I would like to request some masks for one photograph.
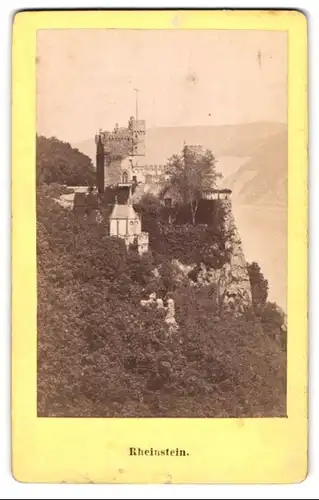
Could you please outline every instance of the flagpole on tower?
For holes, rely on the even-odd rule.
[[[138,97],[139,89],[137,89],[135,88],[134,90],[136,94],[136,122],[138,119]]]

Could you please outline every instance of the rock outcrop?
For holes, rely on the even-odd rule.
[[[251,286],[247,269],[247,265],[242,247],[242,243],[235,221],[233,214],[230,200],[222,200],[225,212],[225,231],[227,239],[225,245],[226,249],[230,256],[229,262],[226,263],[219,269],[206,268],[202,263],[197,277],[197,281],[200,285],[211,284],[215,284],[217,288],[217,293],[219,302],[222,307],[227,310],[242,313],[246,308],[251,306],[252,302]]]
[[[201,263],[196,274],[197,278],[193,286],[198,286],[215,285],[218,304],[225,311],[232,312],[235,314],[242,314],[244,310],[252,305],[252,297],[250,281],[247,269],[247,265],[242,246],[242,242],[238,232],[233,214],[230,200],[221,200],[224,209],[225,217],[224,221],[226,238],[225,247],[229,255],[229,261],[224,264],[220,269],[209,267]],[[176,259],[171,262],[177,271],[177,281],[181,281],[197,268],[196,264],[186,265]]]

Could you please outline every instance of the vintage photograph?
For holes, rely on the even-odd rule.
[[[287,325],[287,138],[287,35],[286,31],[220,30],[45,29],[37,31],[36,80],[37,315],[37,417],[170,418],[213,418],[286,417]]]

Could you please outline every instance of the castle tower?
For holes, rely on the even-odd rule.
[[[135,181],[139,182],[139,169],[135,169],[136,157],[141,157],[145,156],[145,120],[137,120],[133,117],[130,117],[127,127],[119,127],[117,123],[112,132],[100,131],[96,138],[96,161],[97,179],[96,181],[99,192],[103,192],[106,186],[116,186],[120,184],[130,184]]]

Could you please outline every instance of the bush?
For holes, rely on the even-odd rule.
[[[206,265],[216,268],[222,267],[225,262],[229,261],[230,254],[225,247],[227,237],[225,233],[224,221],[225,215],[223,207],[215,203],[205,208],[206,213],[208,210],[210,217],[210,224],[195,225],[191,224],[191,215],[187,206],[185,211],[188,215],[189,223],[178,224],[167,224],[168,218],[167,208],[162,206],[158,198],[150,194],[146,194],[135,207],[142,217],[142,229],[149,233],[150,248],[155,255],[155,258],[158,262],[169,261],[176,258],[185,264],[198,263],[202,262]],[[173,215],[172,220],[183,219],[182,213],[186,207],[178,206],[170,210]]]
[[[212,235],[210,228],[204,227],[199,227],[190,225],[176,226],[169,226],[161,225],[159,228],[159,235],[157,246],[153,248],[155,252],[160,254],[165,259],[169,260],[176,259],[185,264],[199,264],[202,262],[206,265],[216,268],[220,268],[228,260],[229,256],[225,249],[225,243],[220,235]]]

